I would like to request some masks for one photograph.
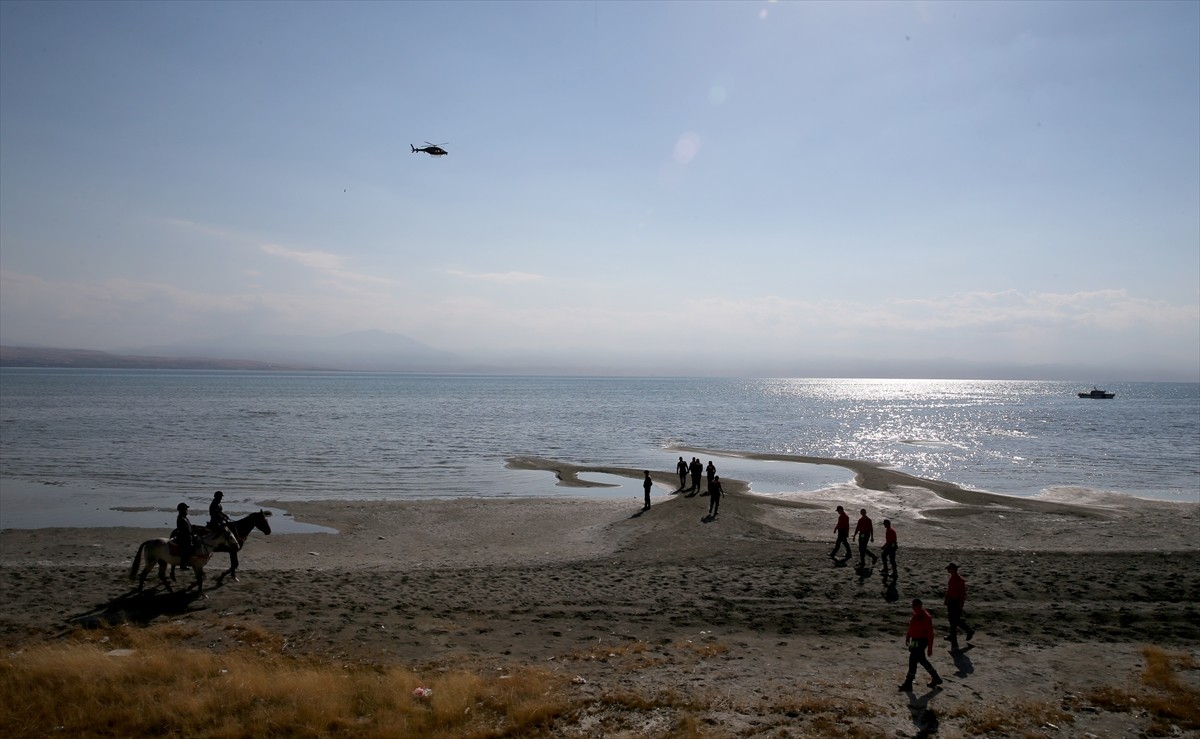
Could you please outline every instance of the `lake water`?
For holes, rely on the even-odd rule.
[[[1003,381],[506,377],[385,374],[21,369],[0,369],[0,527],[46,525],[37,510],[56,511],[55,490],[84,491],[134,507],[187,501],[203,513],[214,489],[223,489],[229,501],[316,499],[394,499],[465,496],[640,496],[637,480],[609,490],[556,487],[550,473],[507,470],[505,458],[528,454],[579,464],[671,470],[678,455],[673,445],[875,461],[914,474],[989,492],[1026,496],[1063,485],[1168,500],[1200,500],[1200,384],[1136,383],[1111,385],[1115,400],[1079,400],[1080,383]],[[844,468],[717,458],[720,475],[750,481],[759,493],[809,492],[851,480]]]

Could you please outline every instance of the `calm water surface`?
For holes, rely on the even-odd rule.
[[[580,464],[673,469],[674,445],[871,460],[925,477],[1004,494],[1031,495],[1055,486],[1073,486],[1171,500],[1200,500],[1200,384],[1134,383],[1109,386],[1118,396],[1108,401],[1078,399],[1081,383],[997,381],[490,377],[349,373],[297,373],[6,369],[0,371],[0,483],[88,484],[150,494],[208,496],[218,487],[241,499],[351,499],[531,495],[607,495],[605,491],[557,488],[548,474],[506,470],[506,457],[532,454]],[[717,459],[722,475],[749,480],[758,493],[812,491],[852,478],[843,468]]]

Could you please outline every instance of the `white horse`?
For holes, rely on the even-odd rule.
[[[166,576],[166,567],[169,563],[173,567],[181,564],[180,554],[171,552],[171,542],[165,538],[157,538],[145,541],[140,545],[130,570],[130,580],[136,579],[144,556],[146,562],[141,572],[138,588],[139,593],[143,591],[144,584],[152,567],[157,564],[159,568],[159,580],[168,591],[174,591]],[[196,586],[201,597],[208,598],[203,592],[204,575],[203,570],[215,550],[221,546],[237,548],[236,539],[231,541],[224,531],[218,532],[201,537],[200,542],[189,558],[189,563],[196,575]]]

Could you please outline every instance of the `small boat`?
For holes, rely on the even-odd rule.
[[[1099,399],[1111,399],[1115,397],[1115,393],[1114,393],[1099,389],[1094,386],[1092,390],[1088,392],[1078,392],[1078,398]]]

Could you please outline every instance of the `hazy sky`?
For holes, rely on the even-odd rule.
[[[708,367],[804,368],[824,359],[1078,365],[1096,370],[1088,379],[1200,379],[1200,2],[783,2],[22,3],[5,0],[0,8],[0,337],[5,342],[113,350],[239,333],[330,334],[380,328],[459,353],[535,353],[703,372]],[[409,152],[425,140],[446,144],[447,158]]]

